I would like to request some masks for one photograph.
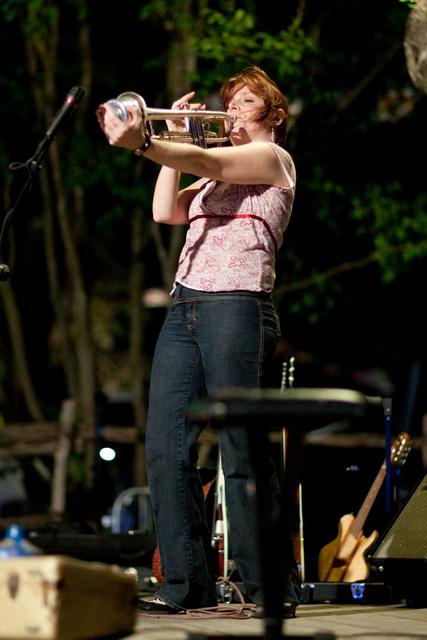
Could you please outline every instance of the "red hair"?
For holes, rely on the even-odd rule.
[[[282,122],[278,126],[274,127],[276,135],[276,141],[279,145],[283,145],[286,139],[289,113],[287,100],[274,81],[259,67],[254,65],[245,68],[238,74],[225,81],[221,87],[220,91],[220,95],[225,111],[228,107],[229,103],[233,96],[241,87],[245,85],[256,95],[263,99],[264,103],[264,108],[257,119],[259,121],[263,120],[279,109],[284,110],[284,117]]]

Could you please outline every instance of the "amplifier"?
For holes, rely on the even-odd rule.
[[[427,576],[427,473],[413,489],[408,498],[384,533],[378,540],[368,556],[367,561],[374,573],[387,583],[411,606],[427,606],[427,592],[426,588]]]

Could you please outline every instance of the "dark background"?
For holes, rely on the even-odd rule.
[[[425,191],[426,97],[410,80],[403,46],[409,7],[398,0],[371,3],[364,0],[313,2],[281,2],[209,3],[209,10],[225,16],[225,30],[190,27],[192,50],[198,61],[195,73],[186,75],[187,86],[197,89],[197,96],[213,99],[222,79],[255,61],[278,82],[290,101],[292,117],[287,146],[296,161],[298,184],[294,210],[278,261],[275,300],[281,318],[283,339],[277,354],[275,378],[279,387],[282,358],[296,356],[296,386],[346,387],[393,399],[392,434],[405,430],[418,438],[426,409],[425,258],[427,212]],[[172,41],[177,27],[186,33],[182,20],[195,20],[200,6],[194,2],[187,17],[179,2],[132,2],[122,5],[66,1],[45,3],[45,9],[59,12],[59,36],[51,114],[55,113],[70,87],[82,83],[84,64],[90,62],[93,80],[82,105],[57,139],[68,198],[77,184],[86,191],[82,229],[73,228],[87,296],[97,313],[94,332],[99,424],[133,424],[129,359],[129,293],[131,208],[142,202],[147,215],[157,169],[147,163],[136,181],[133,158],[107,146],[94,116],[97,104],[126,90],[137,90],[150,106],[165,107],[178,95],[169,94]],[[38,179],[14,218],[3,259],[13,267],[11,284],[23,329],[31,378],[44,415],[56,420],[61,400],[70,394],[55,341],[56,319],[49,292],[44,250],[46,204]],[[36,88],[44,86],[46,71],[42,63],[34,74],[28,62],[28,44],[33,37],[30,15],[37,3],[9,1],[2,6],[0,81],[2,96],[0,113],[3,216],[19,194],[24,175],[10,170],[9,163],[28,159],[46,130],[46,113],[36,99]],[[385,450],[367,446],[355,449],[307,445],[304,452],[304,491],[307,549],[312,568],[318,548],[336,535],[339,516],[358,509],[383,460]],[[77,470],[70,481],[69,506],[72,517],[89,515],[98,523],[121,489],[132,484],[133,449],[123,444],[114,463],[97,462],[94,490],[87,492]],[[22,393],[6,315],[0,307],[0,415],[7,424],[32,420]],[[22,460],[30,510],[48,508],[49,487],[29,460]],[[143,250],[143,290],[156,286],[168,291],[157,248],[150,239]],[[148,371],[152,351],[165,309],[146,309],[143,352]],[[420,475],[424,466],[418,450],[413,451],[398,480],[403,497]],[[366,525],[367,533],[387,523],[382,491]],[[90,59],[78,40],[78,16],[83,6],[90,31]],[[63,297],[70,295],[62,242],[59,233],[56,246]],[[379,420],[366,426],[369,433],[384,433],[384,422]],[[238,30],[238,11],[254,18]],[[283,30],[294,35],[275,50]],[[41,171],[51,180],[52,164],[47,159]],[[169,231],[161,229],[167,246]],[[293,23],[301,9],[301,23]],[[233,36],[241,43],[233,49]],[[255,34],[268,34],[262,41]]]

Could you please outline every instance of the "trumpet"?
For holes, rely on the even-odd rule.
[[[138,94],[134,92],[123,92],[115,99],[108,100],[106,104],[110,105],[118,117],[123,120],[127,120],[129,116],[129,107],[141,114],[143,121],[143,125],[153,139],[192,143],[206,148],[209,144],[218,144],[228,141],[231,132],[234,124],[235,118],[224,112],[203,110],[180,110],[148,108],[144,99]],[[158,122],[167,120],[185,122],[185,129],[175,131],[158,127]],[[102,104],[98,111],[102,114]]]

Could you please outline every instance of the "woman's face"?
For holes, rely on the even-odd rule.
[[[228,102],[227,113],[235,118],[235,122],[230,137],[231,142],[236,145],[244,144],[254,140],[260,140],[271,139],[271,126],[265,120],[257,121],[257,118],[264,109],[265,105],[263,99],[251,91],[246,85],[242,85],[233,95]]]

